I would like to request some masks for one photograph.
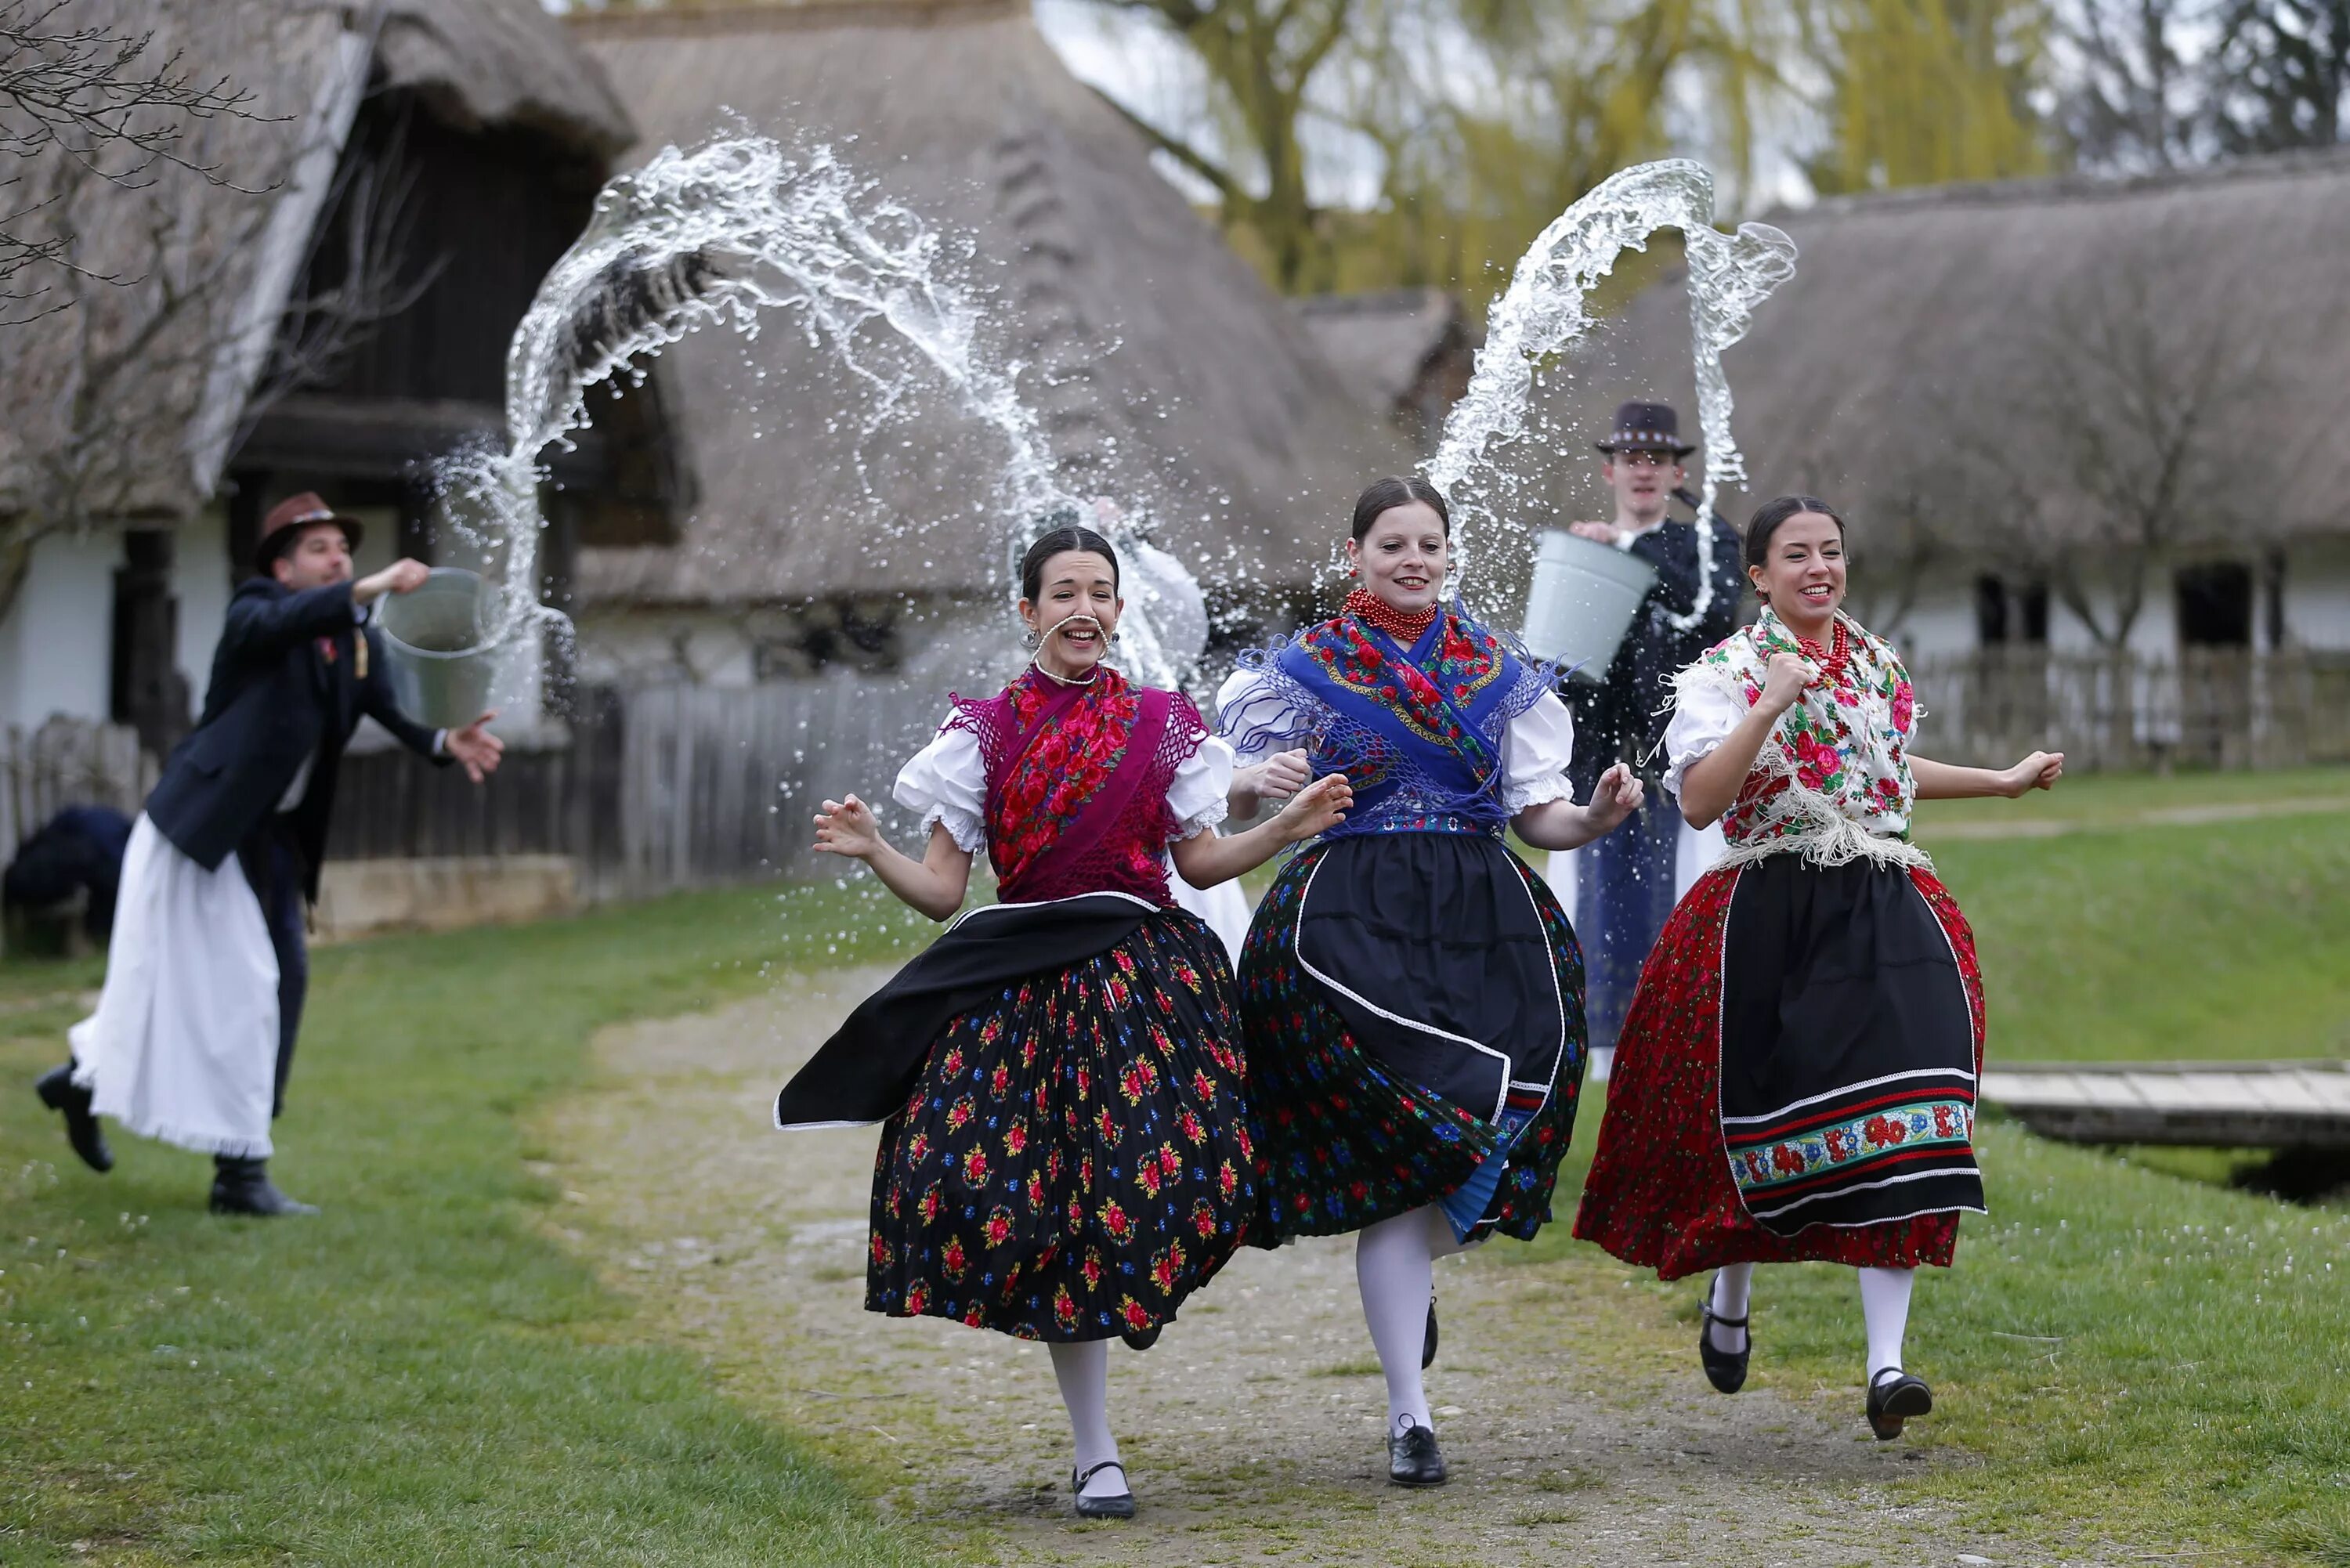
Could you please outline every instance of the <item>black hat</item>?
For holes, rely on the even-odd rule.
[[[281,502],[268,513],[263,523],[255,552],[256,571],[267,576],[277,557],[296,542],[306,529],[314,524],[335,524],[344,533],[348,547],[356,553],[363,537],[363,525],[357,520],[332,511],[317,493],[306,492]]]
[[[1615,416],[1613,431],[1607,440],[1596,443],[1597,451],[1612,455],[1618,451],[1669,451],[1678,459],[1695,452],[1695,446],[1680,441],[1677,412],[1668,405],[1634,401],[1620,405]]]

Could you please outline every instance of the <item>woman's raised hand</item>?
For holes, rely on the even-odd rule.
[[[1311,782],[1312,773],[1306,752],[1301,748],[1274,753],[1262,763],[1242,771],[1247,786],[1259,799],[1283,800],[1292,795]]]
[[[875,817],[870,808],[851,793],[844,801],[824,800],[820,812],[814,817],[816,832],[816,850],[863,860],[879,850],[882,844]]]
[[[2064,759],[2063,753],[2034,752],[2000,775],[2005,793],[2012,798],[2018,798],[2033,789],[2051,790],[2061,775]]]
[[[1645,794],[1645,785],[1626,763],[1619,762],[1607,769],[1596,783],[1588,807],[1594,824],[1602,834],[1611,830],[1641,806]]]
[[[1331,774],[1311,784],[1295,794],[1274,820],[1280,836],[1289,842],[1298,842],[1324,834],[1342,822],[1352,804],[1350,783],[1344,774]]]
[[[1783,713],[1792,707],[1813,680],[1813,672],[1804,660],[1797,655],[1783,651],[1773,654],[1768,662],[1764,687],[1756,705],[1766,711]]]

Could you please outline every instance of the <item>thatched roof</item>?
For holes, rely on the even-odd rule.
[[[1384,411],[1412,396],[1434,358],[1466,340],[1466,318],[1456,296],[1433,286],[1315,296],[1299,301],[1296,306],[1323,354],[1358,397]]]
[[[76,263],[109,283],[50,274],[34,307],[76,302],[20,325],[0,326],[0,512],[55,504],[55,464],[79,457],[107,471],[97,514],[165,520],[188,515],[209,497],[254,369],[284,310],[355,109],[369,86],[415,91],[433,113],[462,126],[525,125],[602,160],[632,139],[632,128],[592,63],[536,0],[100,0],[73,8],[70,23],[155,36],[140,66],[155,69],[175,52],[189,77],[249,95],[239,114],[189,118],[174,155],[217,176],[164,163],[128,186],[90,179],[69,160],[46,153],[10,192],[12,207],[69,192],[29,221],[76,236]],[[103,417],[73,409],[81,394]]]
[[[536,128],[609,159],[636,140],[635,128],[600,71],[537,0],[383,0],[384,21],[376,57],[390,87],[417,89],[444,119],[464,128],[509,124]],[[354,26],[362,26],[376,0],[335,0]]]
[[[2350,377],[2350,151],[2249,160],[2190,172],[2119,180],[2069,177],[1846,198],[1770,215],[1799,245],[1796,276],[1759,309],[1751,336],[1724,358],[1738,405],[1733,425],[1752,477],[1749,498],[1726,497],[1723,510],[1740,522],[1756,500],[1806,490],[1852,508],[1856,529],[1960,547],[2013,524],[2050,547],[2114,539],[2097,510],[2112,493],[2080,460],[2088,422],[2127,449],[2135,439],[2131,402],[2153,397],[2182,409],[2192,386],[2213,388],[2194,441],[2199,491],[2180,544],[2271,528],[2279,535],[2350,529],[2350,447],[2337,432],[2341,390]],[[1693,421],[1684,279],[1678,273],[1643,294],[1601,337],[1577,380],[1565,423],[1596,431],[1617,399],[1660,395]],[[2040,498],[2022,524],[2006,483],[2027,469]],[[2256,472],[2231,465],[2238,452],[2261,453]],[[2147,465],[2126,456],[2122,465],[2134,483]]]
[[[1020,5],[983,2],[649,11],[574,16],[648,140],[689,146],[743,122],[788,141],[825,142],[889,198],[975,247],[972,282],[990,294],[987,347],[997,363],[1021,365],[1019,386],[1076,489],[1113,495],[1150,514],[1159,539],[1212,583],[1245,560],[1290,583],[1326,558],[1341,511],[1368,471],[1401,461],[1376,418],[1352,400],[1293,316],[1155,171],[1141,136],[1065,68]],[[857,449],[858,392],[781,323],[752,344],[710,330],[669,348],[654,369],[699,496],[678,547],[584,551],[577,581],[588,602],[719,603],[799,600],[843,592],[984,592],[998,584],[1002,519],[972,515],[993,490],[1000,450],[939,398],[915,421]]]

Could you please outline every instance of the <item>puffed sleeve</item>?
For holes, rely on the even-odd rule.
[[[1310,733],[1311,719],[1283,693],[1280,685],[1258,671],[1240,668],[1222,683],[1217,696],[1218,731],[1229,742],[1232,755],[1240,764],[1253,764],[1272,754],[1303,745]]]
[[[1211,735],[1179,766],[1168,792],[1168,806],[1172,826],[1169,842],[1185,840],[1221,824],[1228,814],[1227,801],[1234,766],[1234,754],[1227,742]]]
[[[1573,799],[1573,787],[1566,773],[1574,753],[1574,726],[1570,711],[1555,693],[1545,692],[1534,704],[1511,722],[1504,735],[1503,796],[1503,810],[1511,816],[1528,807],[1560,799]]]
[[[943,729],[900,770],[892,792],[897,804],[919,815],[920,836],[927,841],[933,824],[943,822],[957,846],[970,854],[981,851],[985,846],[984,809],[985,767],[976,736],[966,729]]]
[[[1688,770],[1718,748],[1747,716],[1748,705],[1735,693],[1711,682],[1685,681],[1680,685],[1664,741],[1669,765],[1662,782],[1665,790],[1678,799]]]

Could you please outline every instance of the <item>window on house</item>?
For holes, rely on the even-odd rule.
[[[2012,642],[2043,646],[2048,639],[2049,594],[2044,582],[2014,583],[1988,573],[1977,578],[1975,599],[1979,645],[1998,646]]]
[[[1976,579],[1975,607],[1979,645],[1986,647],[2002,645],[2009,640],[2010,620],[2008,595],[2004,582],[1997,576],[1984,575]]]
[[[2179,568],[2175,576],[2178,639],[2183,646],[2249,648],[2252,640],[2254,593],[2251,570],[2245,565],[2233,562],[2215,562]]]

